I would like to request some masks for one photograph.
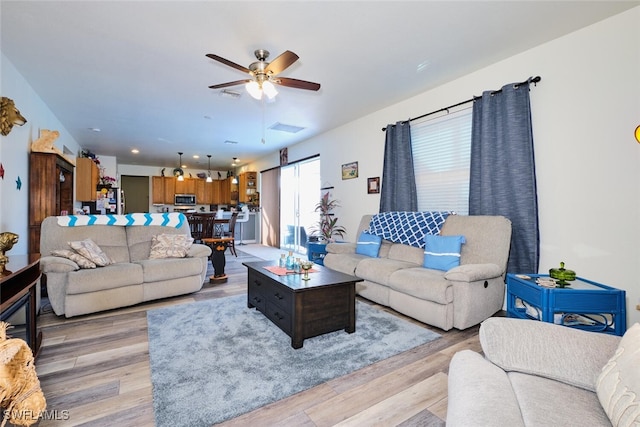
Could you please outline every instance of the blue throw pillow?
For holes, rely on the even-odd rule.
[[[378,257],[379,250],[381,245],[382,238],[378,236],[367,233],[363,231],[360,235],[357,242],[356,251],[357,254],[365,255],[371,257]]]
[[[461,247],[466,241],[465,237],[461,235],[446,236],[426,234],[425,237],[425,242],[424,261],[423,266],[426,268],[448,271],[452,268],[460,265]]]

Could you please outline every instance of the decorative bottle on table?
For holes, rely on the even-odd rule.
[[[292,270],[293,269],[295,260],[293,256],[293,251],[289,251],[288,254],[288,256],[286,258],[286,267],[288,270]]]
[[[279,260],[279,267],[286,268],[286,254],[282,253]]]

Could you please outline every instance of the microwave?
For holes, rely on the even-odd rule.
[[[196,204],[196,198],[195,194],[175,194],[174,199],[174,205],[179,206],[195,206]]]

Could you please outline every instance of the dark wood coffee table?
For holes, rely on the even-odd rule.
[[[276,265],[271,261],[242,263],[248,268],[248,308],[255,308],[261,312],[291,338],[291,346],[295,349],[302,348],[304,339],[343,329],[349,333],[355,332],[355,283],[363,280],[356,277],[338,272],[315,264],[313,269],[318,271],[309,274],[310,280],[304,281],[301,274],[291,274],[280,276],[269,271],[263,267]]]

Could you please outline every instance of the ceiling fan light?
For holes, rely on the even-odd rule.
[[[206,182],[211,183],[213,180],[210,174],[209,174],[206,179]]]
[[[256,81],[251,81],[245,85],[247,92],[254,98],[258,100],[262,99],[262,90],[259,85]]]
[[[179,175],[177,178],[177,181],[184,181],[184,177],[183,175]]]
[[[265,81],[262,85],[263,92],[266,94],[269,99],[273,99],[278,93],[274,85],[269,81]]]

